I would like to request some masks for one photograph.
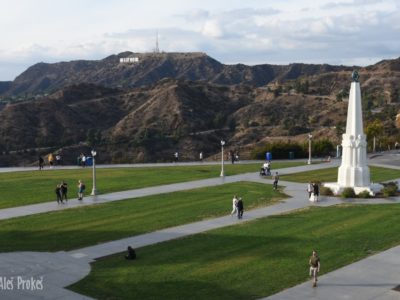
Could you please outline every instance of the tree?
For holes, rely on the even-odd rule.
[[[367,140],[368,141],[369,141],[373,140],[372,151],[375,152],[376,148],[376,137],[378,136],[382,136],[384,132],[384,128],[382,123],[380,120],[376,119],[375,120],[367,125],[365,132],[366,132]]]

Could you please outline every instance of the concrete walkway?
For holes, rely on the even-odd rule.
[[[299,285],[264,299],[265,300],[298,300],[302,299],[313,300],[337,300],[341,299],[364,300],[396,300],[400,299],[400,291],[393,290],[396,286],[400,285],[400,259],[400,246],[398,246],[339,269],[318,278],[318,288],[311,288],[311,281]],[[323,268],[323,261],[320,266]]]
[[[306,199],[305,185],[280,181],[280,185],[286,185],[284,192],[292,197],[275,205],[245,212],[244,220],[238,220],[234,217],[227,216],[161,230],[150,233],[79,249],[67,252],[47,253],[31,252],[0,253],[1,276],[14,279],[14,288],[9,290],[0,290],[0,298],[11,299],[90,299],[63,288],[87,276],[90,270],[90,264],[95,259],[124,251],[128,245],[137,248],[210,230],[269,216],[283,213],[313,205],[324,206],[334,205],[343,202],[338,198],[327,198],[317,204],[311,203]],[[395,295],[389,290],[398,284],[400,280],[392,269],[387,272],[388,267],[400,252],[400,248],[398,247],[381,253],[377,260],[367,261],[373,257],[320,277],[320,287],[313,289],[307,283],[273,296],[269,299],[379,299],[375,298],[368,298],[370,292],[364,292],[367,297],[357,298],[359,294],[355,292],[344,294],[339,292],[348,289],[352,289],[356,286],[361,288],[368,287],[372,281],[376,289],[371,295],[386,296],[381,299],[396,299],[387,297]],[[244,180],[268,183],[272,181],[260,178],[258,174],[252,173],[248,174],[226,177],[225,179],[217,178],[164,186],[110,194],[92,199],[79,205],[89,205],[97,203],[119,200],[118,197],[134,198],[150,194],[156,194]],[[42,280],[43,289],[29,290],[22,290],[17,285],[19,276],[25,279]],[[282,173],[302,172],[306,169],[317,169],[335,166],[331,164],[323,164],[278,170]],[[360,202],[366,204],[399,202],[399,199],[380,200],[372,199]],[[365,271],[372,267],[374,272],[364,272],[365,281],[361,279],[358,263],[366,262],[365,267],[361,266]],[[329,298],[322,292],[324,287],[333,289],[327,293],[340,296]],[[22,215],[38,213],[23,206]],[[58,210],[53,203],[45,203],[41,205],[53,204],[47,211]],[[383,264],[384,268],[377,268],[378,264]],[[74,207],[72,201],[67,208]],[[377,276],[381,276],[382,280],[376,280]],[[398,266],[394,264],[394,271]]]

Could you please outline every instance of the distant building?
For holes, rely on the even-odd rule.
[[[137,63],[139,62],[139,58],[137,57],[123,57],[125,58],[120,58],[119,62],[122,63]]]

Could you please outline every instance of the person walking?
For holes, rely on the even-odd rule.
[[[54,156],[51,152],[48,156],[48,161],[51,169],[52,167],[53,169],[54,163]]]
[[[244,206],[242,198],[239,198],[237,204],[237,213],[238,219],[242,219],[243,216]]]
[[[318,202],[319,198],[319,187],[318,183],[315,182],[313,185],[313,190],[314,198],[315,202]]]
[[[61,199],[66,201],[64,202],[67,202],[68,201],[67,196],[68,189],[68,185],[67,183],[63,181],[61,184],[60,189],[61,187]]]
[[[85,155],[82,153],[80,157],[81,157],[81,161],[80,159],[81,163],[81,165],[83,168],[86,167],[86,159],[87,159]]]
[[[277,171],[273,177],[273,189],[276,190],[278,189],[279,176]]]
[[[312,286],[315,287],[317,286],[317,280],[318,282],[317,276],[320,270],[320,259],[316,251],[314,250],[313,249],[312,254],[309,260],[310,269],[309,272],[310,277],[312,277]]]
[[[203,152],[200,152],[199,155],[199,159],[202,163],[203,161]]]
[[[44,166],[44,160],[42,156],[39,156],[39,160],[38,158],[39,164],[39,170],[42,170]]]
[[[237,213],[237,207],[238,199],[236,195],[234,195],[232,201],[232,208],[231,215],[233,215]]]
[[[61,188],[60,184],[57,184],[56,187],[55,191],[56,195],[57,202],[58,204],[63,203],[61,193]]]
[[[230,150],[229,153],[232,165],[233,163],[234,165],[235,160],[234,151],[232,150]]]
[[[179,153],[177,150],[174,154],[174,161],[177,162],[179,161]]]
[[[311,202],[311,198],[314,188],[312,182],[309,182],[307,186],[308,198]]]
[[[266,175],[269,176],[271,175],[271,163],[269,160],[267,163],[266,161],[265,167]]]
[[[85,189],[85,183],[84,185],[83,181],[79,180],[78,183],[78,200],[83,200],[84,193]]]

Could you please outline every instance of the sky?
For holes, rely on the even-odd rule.
[[[208,0],[36,0],[0,0],[0,81],[12,80],[31,65],[40,62],[50,63],[83,59],[99,59],[125,51],[148,52],[154,50],[157,33],[161,52],[204,52],[226,65],[240,63],[251,65],[259,64],[320,63],[366,66],[382,60],[400,57],[400,0]]]

